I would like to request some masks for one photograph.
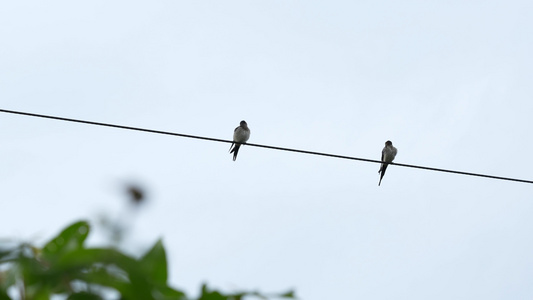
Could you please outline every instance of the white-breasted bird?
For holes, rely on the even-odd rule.
[[[397,153],[397,149],[393,146],[391,141],[386,141],[385,146],[382,151],[381,161],[383,162],[378,172],[379,173],[381,173],[380,178],[378,185],[379,187],[383,177],[385,174],[388,164],[392,162],[394,159]]]
[[[233,153],[233,161],[235,161],[241,144],[246,143],[250,136],[250,130],[247,124],[244,120],[240,122],[240,126],[239,126],[234,130],[233,141],[232,145],[230,147],[230,153]]]

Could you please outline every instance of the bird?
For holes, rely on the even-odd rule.
[[[233,142],[231,146],[230,147],[230,153],[233,153],[233,161],[235,161],[237,157],[237,156],[240,146],[248,140],[250,136],[250,130],[247,124],[245,120],[241,121],[239,126],[235,128],[233,138]]]
[[[397,149],[393,146],[391,141],[386,141],[385,146],[382,151],[381,161],[383,162],[378,172],[379,173],[381,173],[380,178],[378,185],[379,186],[385,174],[388,164],[392,162],[394,159],[397,153]]]

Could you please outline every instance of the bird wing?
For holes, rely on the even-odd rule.
[[[394,159],[397,154],[397,148],[393,147],[392,151],[393,159]]]

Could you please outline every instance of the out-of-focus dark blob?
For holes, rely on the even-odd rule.
[[[143,188],[137,184],[128,184],[126,187],[126,191],[129,203],[133,205],[135,207],[139,207],[141,204],[146,203],[147,198],[147,194],[144,188]]]
[[[138,186],[130,185],[129,187],[128,185],[127,191],[130,198],[130,199],[134,205],[138,205],[144,201],[145,199],[145,194],[143,190],[139,187]]]

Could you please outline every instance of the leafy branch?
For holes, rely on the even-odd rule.
[[[162,241],[158,240],[144,255],[137,259],[111,248],[87,248],[84,243],[90,232],[90,224],[84,220],[70,225],[41,248],[25,243],[13,247],[0,243],[0,299],[47,300],[56,295],[66,296],[67,300],[130,299],[157,300],[175,299],[180,300],[192,300],[185,293],[168,285],[167,255]],[[281,294],[265,295],[258,292],[241,292],[228,294],[210,289],[203,284],[198,300],[242,300],[246,297],[254,297],[262,299],[283,298],[295,298],[293,291]]]

